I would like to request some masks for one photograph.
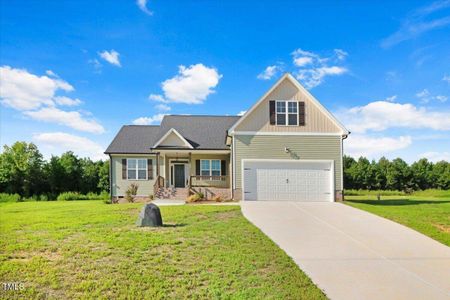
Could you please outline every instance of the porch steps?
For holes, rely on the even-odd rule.
[[[183,188],[161,187],[163,188],[159,188],[155,195],[155,199],[178,200],[186,200],[189,194],[189,189],[187,188]]]

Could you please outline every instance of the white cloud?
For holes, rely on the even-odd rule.
[[[321,84],[324,80],[326,76],[336,76],[344,74],[348,72],[347,68],[340,65],[348,55],[348,53],[341,49],[334,49],[334,53],[332,56],[323,58],[318,54],[300,49],[297,49],[292,52],[294,66],[299,68],[294,73],[297,79],[303,83],[308,88],[312,88]]]
[[[297,57],[293,59],[293,63],[298,67],[302,67],[313,62],[313,58],[312,57],[302,56],[301,57]]]
[[[411,136],[401,136],[397,138],[389,137],[373,137],[365,135],[357,134],[351,134],[345,142],[344,146],[344,152],[348,155],[355,157],[359,157],[362,156],[370,158],[375,158],[388,153],[406,148],[410,146],[412,142]]]
[[[45,122],[54,123],[72,128],[81,131],[89,132],[98,134],[104,132],[103,126],[98,123],[94,120],[90,119],[86,119],[82,116],[80,112],[76,111],[64,111],[54,107],[49,107],[34,111],[28,111],[23,113],[33,119]]]
[[[53,105],[54,103],[53,98],[55,97],[55,93],[60,90],[68,92],[75,90],[70,84],[63,80],[59,79],[51,78],[47,76],[38,76],[30,73],[23,69],[16,69],[9,66],[2,66],[0,69],[0,79],[1,103],[6,106],[19,110],[25,110],[36,109],[44,105]]]
[[[408,15],[402,22],[401,26],[397,31],[386,38],[381,43],[382,48],[388,48],[404,41],[416,38],[425,33],[432,30],[445,27],[450,25],[450,16],[446,16],[435,18],[430,18],[431,13],[444,9],[450,6],[450,1],[446,0],[442,1],[437,1],[428,6],[421,8],[410,13]]]
[[[427,103],[433,100],[437,100],[438,101],[443,102],[447,101],[448,97],[443,95],[438,95],[434,96],[427,90],[429,89],[425,89],[421,91],[417,93],[416,92],[416,97],[420,99],[421,103]]]
[[[76,154],[82,157],[89,157],[94,160],[103,159],[108,158],[103,153],[104,149],[101,145],[87,138],[61,132],[54,132],[50,133],[42,133],[33,135],[33,141],[38,144],[39,148],[50,154],[60,155],[62,153],[68,151],[72,151]]]
[[[445,81],[450,84],[450,76],[448,75],[443,75],[445,76],[441,79],[444,81]]]
[[[312,88],[317,86],[321,84],[326,76],[334,75],[333,76],[344,74],[348,71],[345,67],[333,66],[331,67],[322,67],[310,69],[302,69],[297,71],[295,75],[307,88]]]
[[[54,77],[58,78],[59,76],[51,70],[46,70],[46,72],[45,72],[48,76],[53,77]]]
[[[430,152],[426,152],[419,155],[419,158],[426,158],[431,161],[434,162],[442,161],[443,160],[449,162],[450,162],[450,152],[442,152],[428,151]]]
[[[136,125],[150,125],[161,122],[165,114],[157,114],[151,117],[141,117],[134,120],[133,119],[133,124]]]
[[[100,57],[109,63],[119,67],[121,67],[121,64],[119,59],[119,55],[120,55],[117,51],[113,50],[109,51],[109,52],[105,50],[103,52],[99,53]]]
[[[151,16],[152,14],[153,16],[153,12],[148,9],[147,6],[147,2],[149,1],[145,0],[137,0],[136,3],[141,11],[142,11],[147,14]]]
[[[384,100],[390,102],[395,102],[396,98],[397,100],[397,95],[393,95],[393,96],[388,97]]]
[[[338,60],[345,60],[348,55],[349,54],[345,51],[341,49],[334,49],[334,51],[336,55]]]
[[[264,80],[269,80],[275,76],[281,71],[281,67],[277,65],[271,65],[273,66],[268,66],[264,71],[257,75],[257,79]]]
[[[436,97],[435,95],[436,100],[440,101],[441,102],[445,102],[449,99],[447,98],[449,97],[441,95],[437,95]]]
[[[54,97],[56,104],[64,106],[77,106],[83,103],[82,102],[80,99],[74,99],[64,96],[56,96],[58,97]]]
[[[158,94],[150,94],[149,97],[149,99],[155,101],[164,102],[166,101],[162,95]]]
[[[93,66],[94,68],[94,72],[97,73],[101,73],[102,71],[102,65],[99,61],[98,59],[90,59],[89,61],[88,59],[88,64],[94,65]]]
[[[417,107],[409,103],[403,104],[384,101],[375,101],[363,106],[359,106],[338,112],[337,114],[351,132],[363,133],[369,130],[376,131],[382,131],[391,128],[404,128],[415,129],[424,128],[443,131],[450,130],[450,111],[430,111],[423,107]]]
[[[214,89],[217,85],[222,75],[218,73],[217,69],[208,67],[201,64],[197,64],[187,67],[181,65],[177,75],[162,82],[162,89],[164,93],[164,96],[160,95],[152,94],[148,97],[152,100],[168,103],[202,104],[210,94],[215,93]]]
[[[239,116],[243,116],[247,111],[245,110],[240,111],[237,115]]]
[[[165,104],[159,104],[154,107],[159,111],[166,111],[166,112],[171,110],[171,107]]]

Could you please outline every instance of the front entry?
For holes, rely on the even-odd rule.
[[[185,165],[183,164],[175,164],[174,167],[174,186],[180,188],[184,188],[185,186]]]

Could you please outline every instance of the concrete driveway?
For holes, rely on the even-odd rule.
[[[257,201],[245,201],[241,203],[243,214],[284,250],[315,283],[332,299],[450,299],[450,248],[402,225],[340,203],[308,203]]]

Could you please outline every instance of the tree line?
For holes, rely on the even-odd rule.
[[[22,197],[28,198],[34,196],[38,196],[45,195],[47,199],[55,199],[60,194],[66,192],[78,192],[83,194],[109,192],[109,161],[93,161],[88,158],[80,158],[70,151],[66,152],[59,156],[52,156],[47,162],[34,143],[17,142],[10,146],[4,145],[2,153],[0,153],[0,193],[18,194]]]
[[[450,189],[450,163],[445,161],[440,161],[435,163],[428,161],[425,157],[409,165],[401,158],[397,158],[391,161],[384,157],[381,158],[377,161],[374,160],[370,161],[366,158],[362,157],[356,160],[348,156],[344,156],[343,160],[344,170],[344,185],[346,189],[384,190],[396,190],[408,192],[409,191],[422,190],[434,188],[447,190]]]
[[[45,195],[47,199],[55,199],[59,194],[67,192],[77,192],[83,194],[109,192],[109,161],[93,161],[88,158],[80,158],[70,151],[66,152],[59,156],[52,156],[48,161],[44,160],[36,145],[32,143],[17,142],[10,146],[5,145],[0,156],[0,193],[18,194],[22,197],[28,198],[34,196]],[[345,155],[343,159],[344,171],[344,189],[385,190],[412,191],[432,188],[450,190],[450,163],[445,161],[433,163],[424,158],[409,165],[399,157],[391,161],[383,157],[377,161],[361,157],[357,160]]]

